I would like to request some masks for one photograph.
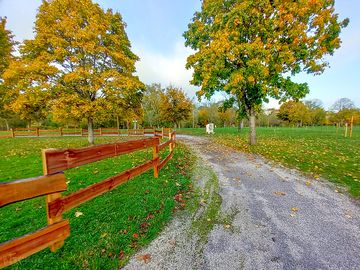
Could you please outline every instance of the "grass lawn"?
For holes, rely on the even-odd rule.
[[[354,127],[353,138],[344,138],[342,129],[337,132],[335,127],[321,127],[287,128],[283,127],[273,128],[257,128],[258,142],[256,146],[249,147],[248,143],[248,129],[246,128],[239,132],[236,128],[217,128],[214,135],[210,136],[215,142],[228,146],[241,151],[256,153],[292,168],[296,168],[304,172],[309,173],[315,178],[323,177],[348,188],[350,194],[356,197],[360,197],[360,126]],[[177,130],[179,134],[205,135],[205,128],[201,129],[183,129]]]
[[[71,236],[65,240],[65,244],[57,253],[52,253],[47,249],[13,265],[8,269],[117,269],[126,263],[128,259],[134,252],[154,239],[164,226],[171,218],[175,209],[182,208],[173,197],[182,192],[186,198],[191,190],[190,167],[192,159],[188,149],[179,144],[174,153],[174,157],[160,172],[158,179],[153,178],[153,171],[151,170],[137,177],[125,184],[66,213],[63,217],[70,220]],[[62,148],[87,146],[86,138],[63,137],[61,138],[28,138],[0,139],[0,181],[6,181],[42,175],[41,149],[48,148]],[[0,243],[40,228],[46,225],[45,197],[42,197],[6,206],[0,209]],[[118,157],[108,159],[66,171],[66,177],[68,181],[68,193],[75,191],[119,173],[127,169],[142,163],[147,159],[152,158],[152,148],[146,150]],[[127,137],[102,137],[96,139],[96,143],[103,143],[116,140],[127,140]],[[75,218],[76,210],[84,214]],[[164,150],[161,154],[162,158],[169,153]]]

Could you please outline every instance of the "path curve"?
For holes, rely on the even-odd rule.
[[[194,216],[184,214],[175,218],[157,239],[131,259],[125,269],[338,269],[360,269],[360,209],[349,197],[327,182],[312,180],[294,170],[281,167],[252,154],[245,154],[226,147],[215,144],[204,137],[183,136],[177,138],[191,147],[202,160],[204,166],[211,167],[219,179],[219,194],[221,198],[220,216],[228,215],[232,218],[225,222],[216,222],[208,234],[205,242],[199,242],[198,238],[189,233]],[[142,254],[148,254],[151,259],[145,263],[141,258]],[[206,176],[206,172],[197,176],[199,181]]]

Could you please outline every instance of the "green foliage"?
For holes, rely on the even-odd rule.
[[[252,120],[256,110],[260,109],[263,101],[267,101],[269,97],[285,101],[290,98],[297,99],[304,97],[309,91],[307,84],[298,84],[293,82],[288,74],[294,75],[302,71],[310,73],[321,74],[328,64],[323,57],[328,54],[333,54],[336,49],[340,47],[340,40],[339,36],[341,29],[348,24],[348,19],[340,22],[334,8],[334,1],[323,0],[289,1],[276,0],[272,1],[264,0],[255,1],[249,0],[203,0],[201,12],[196,12],[184,35],[186,41],[186,45],[195,50],[194,54],[188,57],[187,68],[194,68],[192,84],[202,87],[196,94],[209,98],[217,91],[225,91],[237,100],[239,107],[239,114],[252,114]]]
[[[71,229],[71,236],[65,241],[65,245],[55,253],[51,253],[48,249],[40,252],[14,265],[8,269],[119,269],[139,248],[148,244],[155,238],[164,226],[171,218],[175,210],[182,207],[173,197],[177,194],[184,194],[182,203],[186,202],[187,193],[190,188],[190,166],[192,159],[188,150],[183,145],[178,144],[173,158],[161,171],[158,179],[154,179],[152,170],[137,177],[112,191],[98,197],[65,214],[65,218],[70,219]],[[2,155],[0,162],[0,181],[7,181],[22,178],[42,175],[41,148],[61,148],[87,146],[85,138],[76,138],[32,138],[0,139],[0,151]],[[13,204],[0,209],[0,243],[40,228],[46,225],[45,198],[41,197]],[[101,161],[69,170],[65,174],[69,183],[67,193],[76,191],[93,183],[98,182],[139,164],[152,157],[152,150],[147,150]],[[97,142],[102,143],[120,139],[120,138],[100,137]],[[84,214],[79,217],[75,217],[76,210]],[[166,151],[161,151],[161,158],[167,155]],[[133,234],[139,235],[136,239]]]
[[[152,127],[155,126],[159,127],[161,122],[160,107],[161,109],[161,96],[163,92],[163,91],[160,84],[153,83],[155,84],[148,85],[146,86],[146,90],[142,101],[142,105],[145,113],[144,115],[144,119],[145,125]]]

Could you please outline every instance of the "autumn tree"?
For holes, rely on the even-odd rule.
[[[291,76],[303,71],[320,75],[329,64],[323,59],[326,54],[332,55],[336,49],[340,47],[340,40],[339,36],[341,29],[347,25],[348,19],[340,21],[335,13],[333,0],[307,0],[303,1],[275,0],[203,0],[201,11],[195,13],[193,19],[184,35],[187,45],[196,51],[187,59],[187,68],[194,68],[192,84],[202,87],[197,94],[208,98],[218,91],[224,91],[233,97],[233,102],[237,101],[240,107],[238,113],[248,115],[250,122],[250,144],[256,144],[256,134],[255,125],[256,113],[261,107],[262,103],[270,97],[284,101],[290,98],[296,99],[303,98],[309,90],[307,84],[299,84],[292,81]]]
[[[93,129],[94,121],[103,118],[103,114],[108,114],[112,112],[114,100],[127,98],[133,95],[138,95],[144,87],[137,77],[133,75],[135,71],[135,62],[139,59],[131,50],[129,41],[125,31],[125,25],[120,14],[109,9],[105,12],[98,4],[94,4],[91,0],[54,0],[52,1],[43,1],[36,18],[35,29],[35,38],[31,40],[26,40],[21,48],[22,61],[9,77],[16,77],[17,69],[24,70],[24,77],[17,80],[16,89],[22,92],[36,91],[40,93],[48,92],[51,98],[51,107],[56,119],[72,118],[77,119],[86,119],[89,132],[89,143],[94,143]]]
[[[15,42],[14,42],[12,33],[6,29],[6,18],[0,17],[0,118],[4,120],[8,130],[9,128],[7,119],[9,116],[9,111],[6,106],[9,101],[8,89],[4,83],[3,75],[5,71],[8,67],[10,62],[13,58],[12,53],[14,49]]]
[[[160,113],[161,121],[173,124],[174,127],[180,127],[180,122],[186,120],[190,119],[192,110],[192,103],[190,99],[186,95],[182,89],[170,86],[161,94],[161,100]]]
[[[326,111],[324,110],[322,101],[318,99],[312,99],[310,100],[304,100],[303,102],[308,109],[309,112],[310,122],[311,125],[322,125],[326,123]]]
[[[160,84],[154,83],[155,84],[148,85],[146,86],[146,90],[143,97],[142,104],[144,111],[144,120],[147,125],[152,126],[150,127],[155,126],[159,127],[161,119],[160,111],[161,103],[161,96],[163,91]]]
[[[278,115],[278,118],[289,123],[294,125],[301,126],[304,124],[308,124],[310,120],[310,116],[309,111],[305,104],[299,101],[289,101],[284,103],[283,103],[280,108]]]

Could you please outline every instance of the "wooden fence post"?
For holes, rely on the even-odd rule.
[[[353,126],[354,118],[352,115],[350,123],[350,130],[349,137],[352,138],[353,130]]]
[[[62,214],[59,215],[55,217],[54,218],[50,217],[49,208],[49,203],[57,199],[62,197],[61,192],[57,193],[55,193],[47,195],[46,198],[46,202],[47,220],[49,225],[59,222],[63,220]],[[46,150],[44,148],[42,151],[43,172],[44,175],[48,175],[48,170],[46,154]],[[50,250],[53,252],[57,251],[60,248],[64,245],[64,240],[57,242],[50,246]]]
[[[14,128],[11,128],[11,134],[12,138],[15,138],[15,133]]]
[[[63,136],[62,127],[59,128],[60,134],[60,136]]]
[[[154,177],[157,178],[158,178],[159,172],[159,150],[160,138],[159,140],[158,138],[157,143],[153,148],[153,154],[154,170]]]
[[[100,126],[99,131],[99,136],[102,136],[102,128]]]
[[[36,128],[36,134],[38,138],[40,134],[39,135],[40,131],[39,133],[39,127]]]
[[[344,137],[347,137],[348,129],[348,123],[345,123],[345,132]]]
[[[169,149],[171,153],[173,150],[173,144],[172,141],[169,145]],[[169,140],[172,140],[172,134],[170,131],[168,136],[169,138]]]

